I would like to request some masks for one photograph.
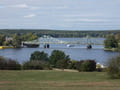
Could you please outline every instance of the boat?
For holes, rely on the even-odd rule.
[[[74,47],[74,45],[68,44],[67,47]]]
[[[92,45],[87,45],[86,49],[87,48],[88,49],[92,49]]]

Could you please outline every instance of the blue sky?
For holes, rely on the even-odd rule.
[[[0,0],[0,29],[48,29],[67,30],[115,30],[120,29],[120,0]]]

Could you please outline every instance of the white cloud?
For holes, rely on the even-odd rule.
[[[52,6],[47,7],[43,7],[35,6],[30,6],[32,7],[28,7],[32,10],[43,9],[47,10],[48,9],[65,9],[69,7],[66,6],[54,6],[50,7]]]
[[[100,13],[92,13],[94,14],[89,13],[86,13],[82,14],[65,14],[61,16],[68,17],[95,17],[100,16],[104,16],[104,14]]]
[[[7,6],[9,7],[20,8],[28,8],[28,5],[26,4],[20,4],[16,5]]]
[[[35,10],[40,9],[40,7],[34,6],[30,7],[31,10]]]
[[[67,9],[69,7],[65,6],[61,6],[57,7],[53,7],[56,9]]]
[[[98,22],[105,21],[109,21],[105,19],[64,19],[64,21],[75,21],[88,22]]]
[[[24,16],[24,18],[31,18],[37,16],[34,14],[31,14]]]

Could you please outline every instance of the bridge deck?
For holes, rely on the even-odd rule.
[[[29,44],[75,44],[88,45],[88,44],[95,45],[103,45],[103,41],[99,40],[95,38],[81,38],[75,41],[64,41],[48,36],[45,36],[41,37],[36,40],[30,41],[26,41],[22,43]]]

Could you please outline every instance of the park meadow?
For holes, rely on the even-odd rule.
[[[15,70],[10,71],[6,70],[2,70],[1,72],[0,70],[0,90],[62,90],[60,89],[65,90],[120,90],[120,80],[118,79],[110,79],[107,74],[106,72],[80,72],[73,70],[54,70],[23,70],[13,71]]]

